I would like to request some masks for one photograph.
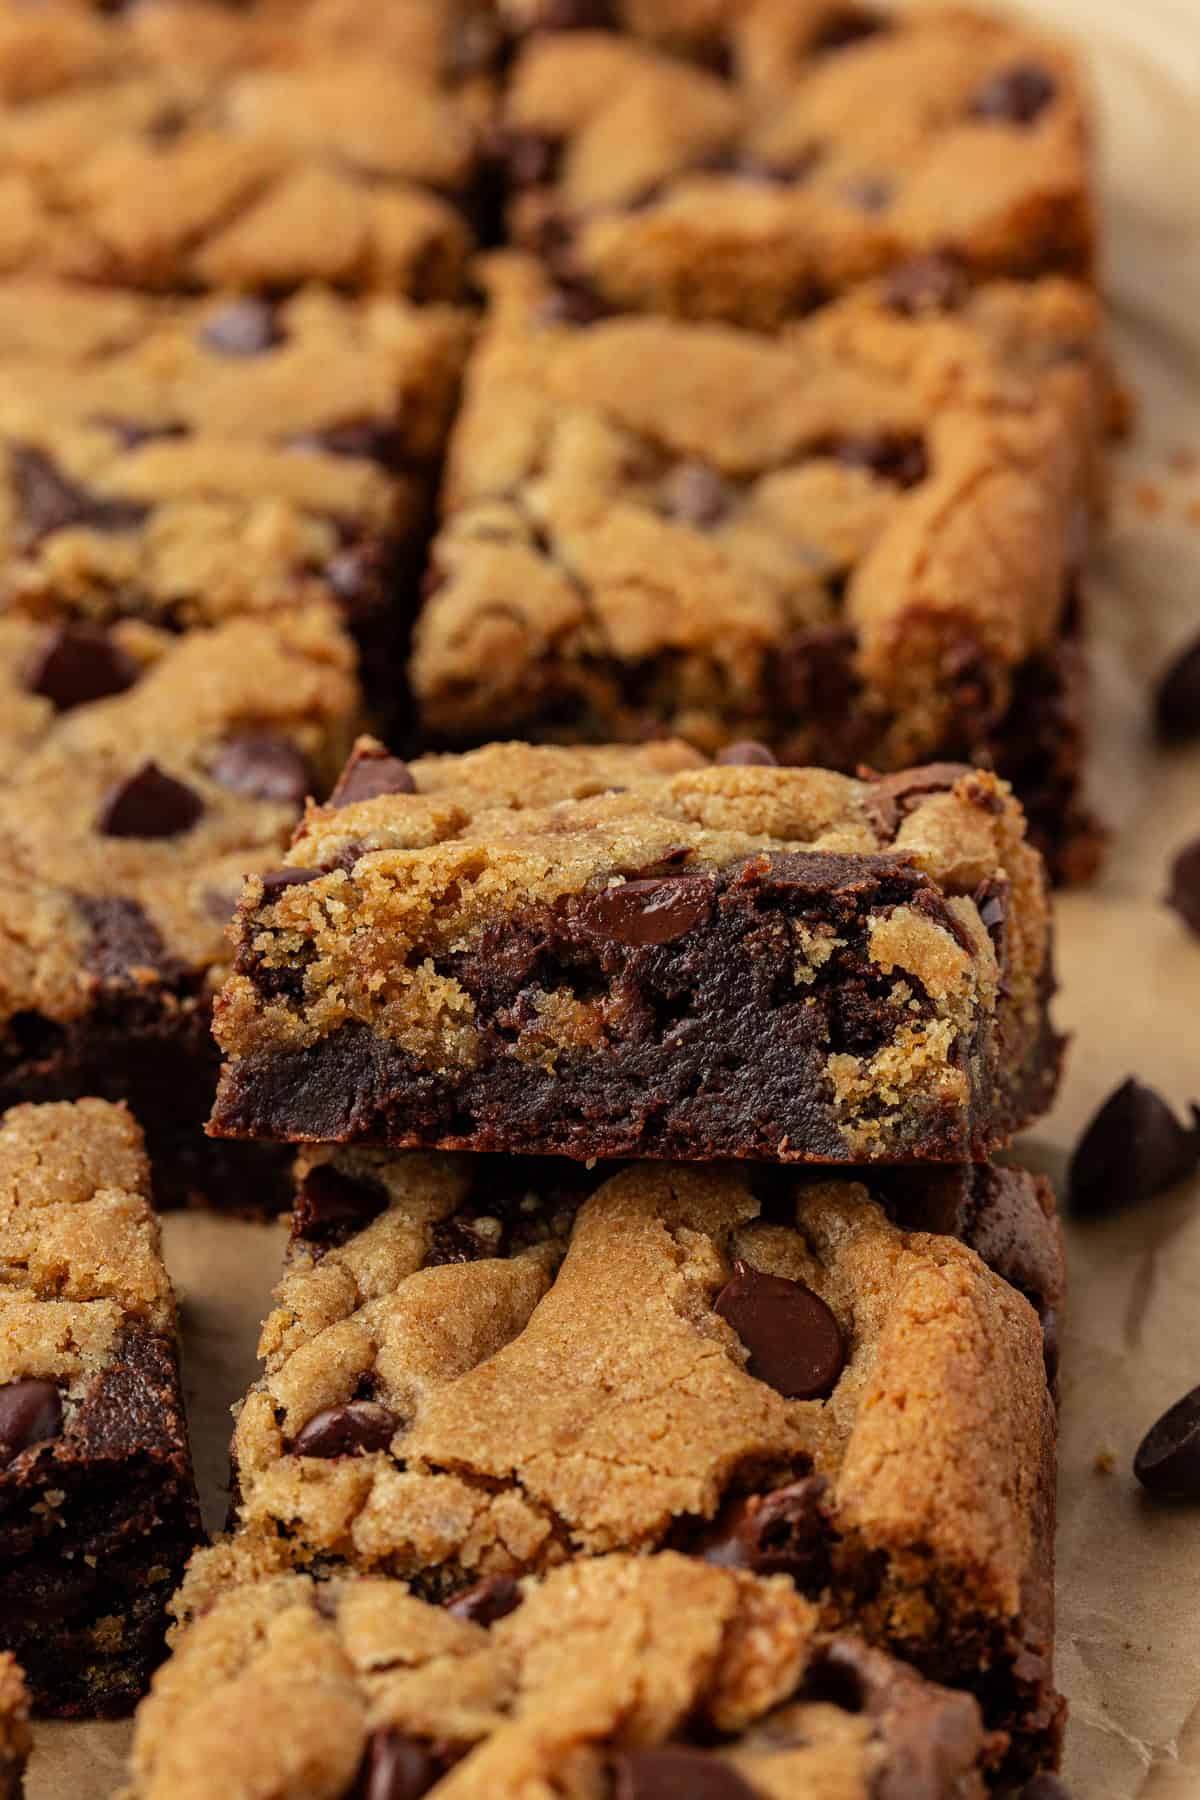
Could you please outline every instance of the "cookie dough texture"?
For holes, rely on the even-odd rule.
[[[241,1800],[268,1792],[282,1800],[340,1800],[387,1757],[410,1771],[413,1791],[451,1800],[518,1800],[548,1793],[586,1800],[635,1770],[694,1786],[750,1800],[861,1800],[895,1791],[915,1800],[980,1800],[987,1742],[971,1700],[930,1685],[856,1640],[816,1637],[814,1610],[784,1581],[713,1568],[671,1554],[648,1560],[616,1556],[525,1582],[507,1614],[490,1624],[451,1615],[386,1580],[339,1575],[324,1583],[258,1566],[235,1542],[197,1557],[180,1597],[176,1648],[139,1715],[125,1800],[205,1800],[216,1792]],[[656,1763],[653,1752],[667,1749],[683,1762]]]

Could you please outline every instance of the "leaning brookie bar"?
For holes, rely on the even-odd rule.
[[[669,1554],[651,1560],[615,1557],[467,1600],[445,1611],[414,1598],[400,1583],[342,1574],[326,1582],[256,1569],[235,1544],[197,1557],[176,1606],[182,1622],[175,1649],[139,1715],[125,1800],[254,1800],[267,1792],[276,1800],[419,1800],[510,1800],[551,1793],[566,1800],[681,1800],[983,1800],[983,1772],[993,1745],[970,1698],[935,1686],[852,1636],[821,1636],[814,1611],[782,1581],[711,1568]]]
[[[1046,1015],[1052,975],[1044,868],[1024,838],[1021,811],[995,777],[945,764],[872,781],[756,763],[714,766],[682,744],[584,751],[512,745],[403,765],[365,740],[326,807],[310,811],[284,867],[249,885],[238,914],[236,972],[220,998],[214,1026],[226,1058],[211,1129],[226,1136],[568,1153],[575,1156],[751,1157],[789,1161],[960,1161],[984,1157],[1045,1107],[1055,1087],[1059,1047]]]
[[[37,1710],[61,1716],[110,1716],[130,1709],[162,1653],[166,1603],[200,1529],[180,1388],[174,1302],[149,1201],[149,1171],[139,1130],[124,1109],[87,1099],[77,1104],[14,1108],[0,1122],[0,1646],[15,1653],[26,1671]]]
[[[349,1151],[304,1160],[288,1263],[261,1340],[266,1369],[241,1408],[233,1446],[241,1533],[277,1563],[318,1570],[342,1563],[405,1577],[428,1597],[610,1551],[675,1549],[719,1565],[790,1576],[830,1626],[855,1628],[935,1678],[976,1691],[1014,1774],[1053,1751],[1060,1721],[1051,1668],[1054,1421],[1037,1312],[966,1243],[890,1220],[888,1186],[788,1171],[637,1164],[613,1176],[568,1162]],[[1059,1298],[1063,1271],[1056,1227],[1032,1178],[1013,1173],[1001,1216],[962,1222],[1047,1309]],[[927,1202],[911,1187],[902,1205],[906,1221],[946,1223],[943,1171],[932,1171]]]

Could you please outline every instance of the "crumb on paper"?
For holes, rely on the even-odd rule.
[[[1116,1454],[1110,1449],[1105,1448],[1098,1451],[1094,1459],[1093,1468],[1097,1475],[1108,1476],[1114,1472],[1116,1465]]]

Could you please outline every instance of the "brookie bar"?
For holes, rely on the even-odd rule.
[[[681,743],[601,751],[506,745],[404,765],[364,739],[326,807],[310,810],[283,867],[249,884],[238,914],[235,973],[219,999],[213,1026],[226,1057],[211,1129],[219,1136],[613,1156],[837,1162],[982,1160],[1043,1109],[1054,1091],[1060,1049],[1046,1010],[1053,984],[1045,875],[1010,793],[992,776],[945,764],[869,781],[748,761],[713,765]]]
[[[18,1655],[39,1711],[61,1716],[111,1716],[131,1709],[162,1653],[166,1605],[200,1529],[180,1387],[174,1302],[148,1197],[149,1173],[140,1132],[127,1112],[99,1100],[14,1109],[0,1120],[0,1645]]]
[[[303,1158],[288,1263],[260,1344],[266,1370],[241,1407],[233,1446],[241,1533],[277,1564],[327,1571],[340,1562],[404,1577],[429,1599],[605,1552],[675,1549],[723,1567],[790,1575],[830,1628],[853,1627],[938,1680],[976,1692],[1014,1775],[1051,1753],[1060,1724],[1051,1668],[1055,1421],[1036,1310],[1001,1275],[1017,1274],[1045,1315],[1061,1297],[1062,1249],[1045,1193],[1031,1177],[1008,1170],[995,1214],[958,1212],[955,1222],[997,1258],[998,1275],[965,1243],[924,1228],[949,1222],[942,1170],[908,1188],[897,1225],[887,1183],[781,1170],[636,1164],[615,1175],[542,1159],[412,1156],[357,1150]]]

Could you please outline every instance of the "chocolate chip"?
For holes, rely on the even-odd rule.
[[[731,1764],[710,1752],[679,1745],[667,1745],[657,1748],[619,1752],[613,1759],[611,1767],[615,1779],[614,1800],[701,1800],[755,1800],[755,1790],[744,1781]]]
[[[893,183],[881,176],[861,176],[852,179],[846,184],[844,192],[847,199],[864,211],[871,213],[883,212],[891,203],[895,191]]]
[[[920,799],[932,794],[950,791],[962,777],[973,772],[971,765],[945,762],[929,764],[872,779],[863,799],[864,808],[882,838],[893,839],[901,821]]]
[[[828,1523],[823,1503],[828,1484],[822,1476],[808,1476],[769,1493],[744,1497],[725,1507],[713,1525],[691,1548],[705,1561],[720,1566],[745,1569],[757,1574],[786,1574],[806,1592],[821,1588],[828,1574]]]
[[[861,42],[886,30],[887,21],[879,15],[856,8],[848,8],[834,13],[825,21],[810,44],[811,51],[818,53],[836,51]]]
[[[664,480],[661,491],[662,506],[667,515],[697,527],[707,527],[718,523],[729,511],[732,498],[730,490],[717,472],[706,463],[696,460],[677,463]]]
[[[51,632],[27,675],[28,691],[50,700],[59,712],[124,692],[137,681],[141,668],[103,629],[85,624],[64,624]]]
[[[1200,1387],[1196,1387],[1168,1409],[1142,1439],[1134,1460],[1134,1474],[1149,1491],[1162,1498],[1200,1500]]]
[[[505,144],[505,156],[510,180],[517,187],[539,186],[552,181],[561,162],[562,142],[559,138],[527,132],[510,134]]]
[[[1192,1106],[1193,1126],[1186,1129],[1154,1090],[1131,1078],[1118,1087],[1091,1120],[1072,1156],[1068,1177],[1070,1208],[1077,1216],[1103,1216],[1149,1198],[1200,1168],[1200,1108]]]
[[[1037,64],[1019,64],[995,74],[976,92],[971,102],[970,111],[975,117],[1000,122],[1026,125],[1032,123],[1056,97],[1057,87],[1051,75]]]
[[[1009,886],[1008,882],[989,879],[979,884],[972,896],[982,922],[987,930],[998,959],[1003,955],[1004,929],[1007,920]]]
[[[446,1610],[455,1617],[487,1627],[512,1613],[521,1604],[522,1596],[519,1584],[512,1576],[496,1575],[487,1578],[460,1593],[448,1602]]]
[[[356,746],[327,803],[334,810],[386,794],[412,794],[416,792],[416,784],[406,763],[390,754],[380,745],[362,744]]]
[[[602,890],[581,899],[575,916],[591,934],[603,939],[636,947],[659,945],[677,940],[708,919],[711,908],[712,883],[705,877],[682,876],[627,881],[622,885]]]
[[[175,972],[175,961],[168,956],[161,934],[138,902],[125,897],[76,895],[75,905],[90,929],[91,938],[86,955],[87,971],[105,982],[127,982],[131,976],[143,979],[147,970],[167,979]]]
[[[599,30],[615,28],[617,23],[616,11],[610,0],[538,0],[533,19],[533,28],[544,31]]]
[[[907,316],[916,316],[928,312],[953,310],[965,303],[970,291],[969,280],[961,263],[949,253],[934,253],[911,260],[897,267],[885,281],[882,292],[883,303],[891,309]]]
[[[22,519],[24,544],[30,547],[52,533],[71,528],[87,528],[101,532],[116,532],[138,528],[148,516],[149,508],[142,503],[121,499],[108,499],[94,494],[70,480],[46,454],[30,446],[12,443],[8,450],[9,467]]]
[[[211,348],[225,355],[240,356],[255,356],[263,353],[282,341],[283,336],[274,308],[264,301],[249,296],[234,302],[207,320],[200,332],[201,340]]]
[[[260,874],[259,878],[262,884],[262,903],[273,903],[287,888],[308,884],[321,878],[322,871],[303,868],[289,868],[285,867],[267,871]]]
[[[1167,742],[1180,743],[1200,737],[1200,636],[1182,650],[1161,678],[1156,695],[1155,718],[1159,736]]]
[[[825,1398],[831,1393],[844,1367],[844,1351],[838,1322],[826,1303],[801,1282],[756,1271],[743,1261],[737,1261],[733,1277],[714,1300],[714,1310],[730,1324],[749,1352],[748,1373],[774,1387],[783,1397],[795,1399]]]
[[[100,832],[109,837],[159,839],[180,835],[195,825],[205,811],[203,802],[193,789],[166,773],[154,761],[146,761],[141,768],[111,789],[105,800],[98,823]]]
[[[349,1175],[330,1163],[320,1163],[308,1168],[298,1188],[293,1209],[292,1230],[294,1237],[317,1242],[325,1250],[345,1242],[382,1213],[388,1205],[388,1191],[378,1182]]]
[[[0,1388],[0,1466],[7,1466],[19,1454],[34,1445],[57,1438],[61,1434],[63,1422],[62,1398],[59,1389],[51,1380],[27,1378],[9,1382]]]
[[[532,310],[531,318],[538,324],[587,326],[608,315],[610,308],[594,293],[581,283],[562,281]]]
[[[317,451],[333,456],[371,461],[390,469],[397,469],[405,460],[405,441],[398,425],[393,422],[365,420],[344,423],[296,435],[288,440],[292,447]]]
[[[470,1220],[454,1217],[435,1223],[432,1228],[430,1249],[424,1260],[423,1267],[438,1267],[481,1260],[503,1254],[503,1238],[492,1238],[487,1240],[473,1229]]]
[[[308,1420],[290,1446],[294,1454],[328,1459],[386,1450],[401,1424],[397,1414],[374,1402],[355,1401],[321,1409]]]
[[[866,469],[880,478],[894,483],[904,489],[909,489],[924,479],[929,471],[923,440],[916,435],[880,433],[859,438],[838,440],[830,448],[835,459],[846,466]]]
[[[435,1784],[446,1770],[443,1760],[435,1755],[430,1746],[394,1730],[377,1730],[369,1740],[355,1793],[363,1800],[420,1800]]]
[[[1176,856],[1172,864],[1170,885],[1165,902],[1176,911],[1194,933],[1200,936],[1200,837],[1183,848]]]
[[[218,752],[209,771],[214,782],[232,792],[292,807],[300,807],[310,787],[309,771],[303,755],[289,739],[263,732],[245,732],[227,739]]]
[[[183,438],[190,435],[190,427],[186,422],[179,420],[169,420],[158,422],[137,421],[113,414],[101,413],[92,415],[90,422],[111,432],[126,449],[133,450],[148,442]]]
[[[778,766],[778,759],[768,747],[756,741],[745,740],[734,743],[719,751],[715,759],[716,764],[723,766]]]

